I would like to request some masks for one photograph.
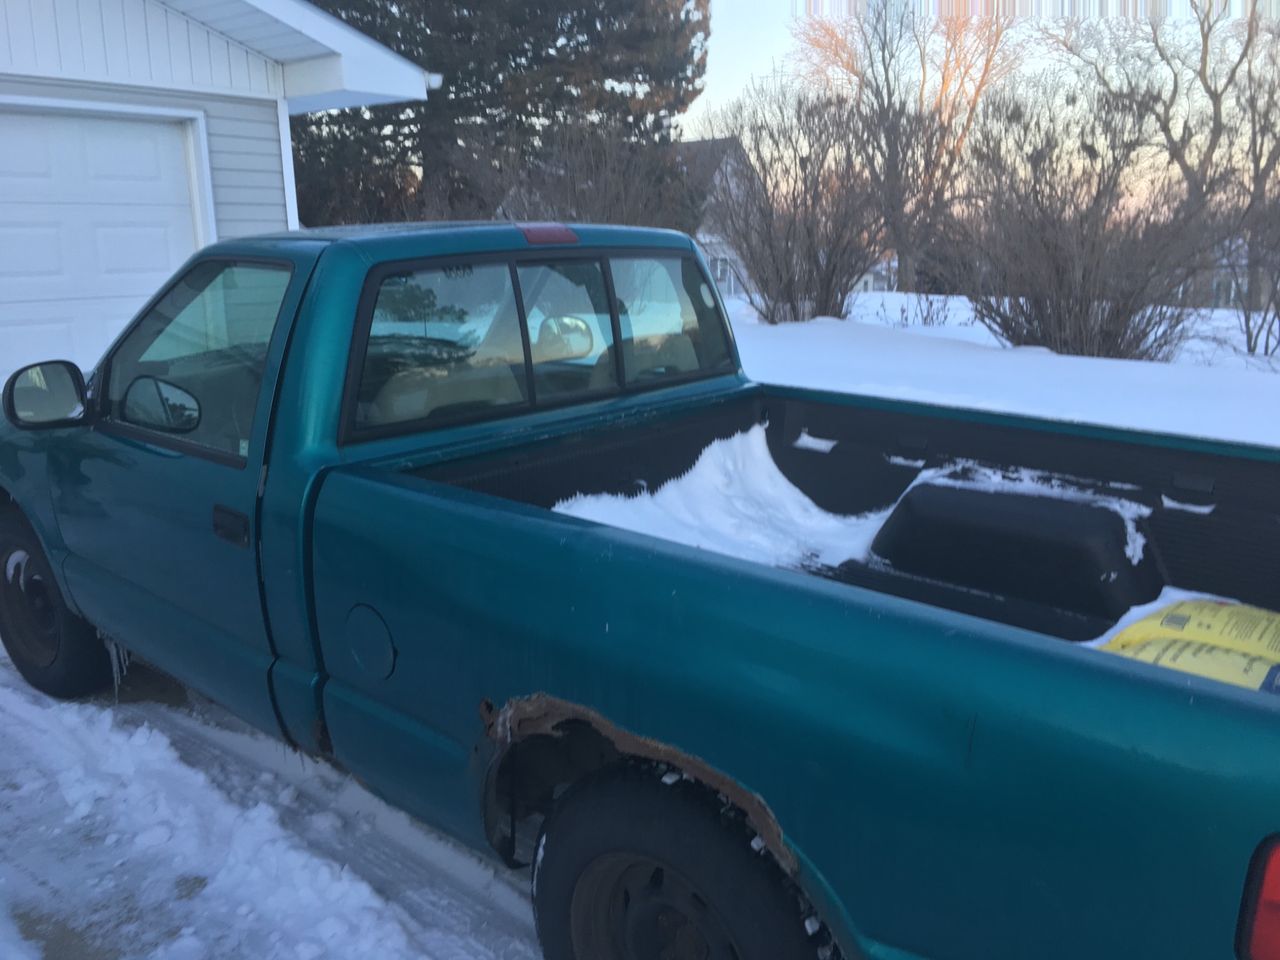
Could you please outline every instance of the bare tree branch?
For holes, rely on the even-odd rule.
[[[844,18],[808,17],[797,22],[798,58],[807,77],[849,92],[857,103],[863,126],[874,134],[863,138],[863,163],[875,182],[887,234],[887,246],[897,254],[899,290],[917,290],[921,260],[954,199],[959,163],[979,103],[1020,62],[1024,45],[1008,15],[925,17],[895,0],[870,0],[857,15]]]
[[[749,276],[748,292],[767,322],[800,321],[817,314],[844,316],[856,283],[880,257],[881,224],[871,182],[858,161],[860,129],[855,109],[847,97],[828,91],[800,88],[777,77],[757,83],[737,102],[709,120],[712,135],[733,138],[740,146],[713,185],[708,210],[709,225],[738,252]]]

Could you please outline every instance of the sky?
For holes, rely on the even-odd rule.
[[[680,120],[684,139],[698,139],[700,123],[707,114],[729,103],[744,90],[754,76],[766,75],[785,65],[794,47],[791,28],[796,17],[808,7],[827,9],[846,6],[831,0],[711,0],[711,31],[704,91]],[[1070,2],[1088,14],[1125,0],[1019,0],[1019,8],[1030,5],[1047,16]],[[1187,20],[1190,16],[1189,0],[1151,0],[1156,3],[1163,2],[1172,20]],[[1234,11],[1240,9],[1244,0],[1227,0]]]
[[[748,84],[753,76],[768,74],[784,62],[792,46],[791,25],[798,0],[711,0],[711,30],[704,90],[684,116],[681,123],[686,139],[699,137],[699,122],[707,113],[732,101]]]

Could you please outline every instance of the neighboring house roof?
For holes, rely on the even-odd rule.
[[[303,0],[159,0],[168,7],[224,35],[282,67],[284,99],[292,113],[425,99],[429,90],[440,87],[440,75],[430,73],[348,25]]]
[[[675,144],[676,153],[685,170],[688,185],[695,196],[709,196],[716,176],[724,164],[726,158],[737,146],[737,139],[730,137],[690,141],[680,141]]]

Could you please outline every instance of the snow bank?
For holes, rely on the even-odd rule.
[[[581,494],[555,504],[557,512],[768,565],[794,568],[815,564],[835,566],[850,560],[868,560],[872,542],[896,503],[862,515],[838,515],[822,510],[780,472],[769,451],[764,427],[758,425],[743,433],[711,443],[688,472],[653,491],[633,495]],[[994,468],[972,461],[958,460],[939,467],[921,470],[907,489],[923,483],[990,492],[1061,499],[1109,510],[1120,517],[1126,528],[1126,557],[1135,565],[1142,561],[1145,541],[1137,522],[1151,514],[1151,508],[1123,496],[1134,487],[1117,483],[1099,491],[1085,481],[1024,468]],[[794,445],[826,453],[835,443],[803,432]]]
[[[918,327],[899,329],[878,324],[822,318],[804,323],[773,326],[740,320],[733,325],[747,376],[762,382],[924,402],[946,406],[1004,412],[1058,420],[1227,440],[1280,447],[1280,376],[1250,370],[1060,356],[1041,348],[1008,348],[982,342],[972,328]],[[955,330],[965,330],[964,339],[955,339]]]
[[[273,809],[261,803],[245,808],[230,801],[203,773],[183,763],[166,737],[146,725],[130,731],[115,724],[111,711],[95,706],[52,703],[15,686],[20,682],[0,656],[0,722],[7,743],[0,760],[0,900],[9,897],[8,910],[0,906],[0,956],[9,959],[39,952],[18,942],[10,914],[19,909],[42,931],[53,930],[49,943],[83,944],[95,956],[94,944],[109,944],[106,954],[177,960],[217,957],[311,960],[327,957],[378,960],[420,960],[422,953],[411,948],[398,914],[369,885],[337,863],[315,856],[281,826]]]
[[[1005,347],[1004,343],[975,319],[970,302],[962,296],[922,296],[891,291],[860,293],[851,301],[848,318],[856,321],[898,328],[909,328],[911,332],[929,336],[957,339],[994,347]],[[1269,358],[1247,355],[1239,312],[1231,309],[1203,309],[1193,313],[1186,326],[1187,336],[1172,358],[1173,363],[1280,373],[1280,358]],[[741,301],[735,312],[741,316],[751,309],[749,304]]]
[[[780,472],[769,453],[764,428],[758,427],[708,446],[690,471],[656,490],[633,496],[579,495],[554,505],[558,512],[765,564],[796,567],[808,563],[836,565],[854,556],[865,556],[888,512],[854,516],[835,515],[822,510]]]

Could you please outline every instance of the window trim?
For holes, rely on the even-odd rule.
[[[142,441],[154,446],[243,470],[247,467],[248,457],[205,446],[176,435],[115,419],[108,414],[111,370],[118,352],[147,316],[194,271],[209,263],[223,264],[227,267],[242,265],[283,268],[288,278],[268,343],[268,350],[278,331],[297,272],[297,265],[291,260],[278,258],[231,255],[202,257],[191,261],[185,270],[178,273],[148,301],[112,344],[98,368],[94,379],[98,385],[97,394],[93,401],[95,412],[93,428],[106,435]]]
[[[592,247],[560,250],[506,250],[412,258],[375,264],[367,271],[357,306],[344,380],[337,439],[339,448],[413,434],[429,433],[462,426],[648,392],[732,374],[738,367],[688,373],[638,385],[625,382],[621,345],[621,327],[611,267],[612,259],[668,258],[692,261],[712,290],[717,290],[705,267],[691,250],[661,247]],[[382,281],[392,275],[439,269],[456,265],[479,265],[506,262],[512,272],[517,308],[525,347],[528,396],[524,403],[510,404],[443,422],[422,418],[363,428],[356,427],[355,419],[359,389],[370,338],[374,308]],[[523,293],[519,283],[518,266],[560,262],[566,260],[593,260],[600,264],[604,276],[614,339],[617,387],[538,402],[532,375],[532,358]],[[729,322],[717,299],[716,308],[732,355],[733,337]]]

